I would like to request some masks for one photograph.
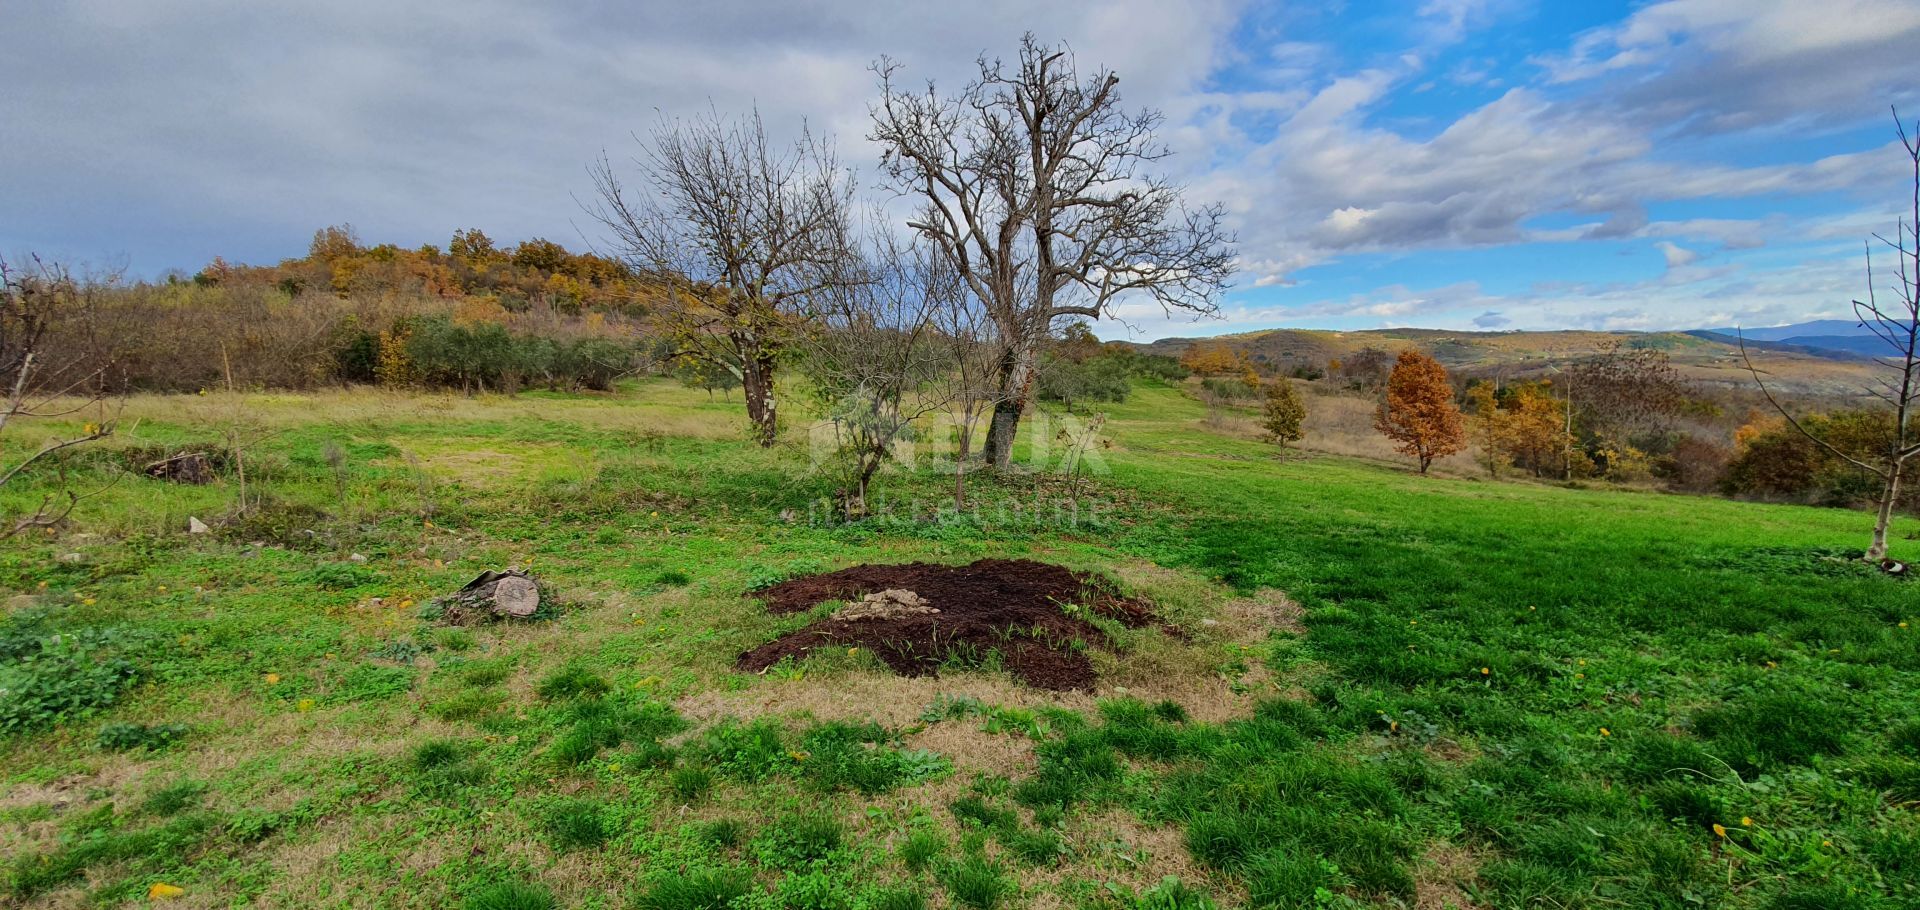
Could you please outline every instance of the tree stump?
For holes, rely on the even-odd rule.
[[[173,482],[201,485],[212,482],[215,478],[213,466],[203,451],[177,454],[146,465],[142,471],[148,476]]]
[[[457,592],[440,599],[445,619],[455,623],[462,623],[487,615],[520,618],[529,618],[538,610],[541,600],[539,584],[522,569],[509,568],[502,572],[488,571],[482,573]]]

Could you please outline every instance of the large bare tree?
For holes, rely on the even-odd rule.
[[[896,190],[919,203],[911,227],[933,242],[978,296],[1007,342],[997,376],[1002,392],[987,433],[986,452],[996,466],[1007,466],[1018,425],[1029,400],[1039,345],[1058,318],[1108,318],[1116,301],[1131,297],[1150,298],[1166,308],[1211,313],[1232,269],[1232,239],[1224,229],[1219,205],[1187,208],[1181,187],[1154,169],[1169,153],[1155,136],[1163,116],[1152,110],[1129,111],[1121,106],[1118,76],[1104,67],[1082,76],[1069,49],[1044,44],[1028,33],[1011,63],[980,57],[977,75],[956,93],[942,96],[930,82],[922,92],[898,84],[899,65],[885,57],[875,64],[882,96],[872,109],[872,139],[883,146],[882,170]]]
[[[642,150],[633,162],[644,177],[640,191],[630,191],[605,156],[591,168],[597,199],[588,210],[612,232],[624,259],[667,285],[676,356],[727,371],[740,379],[755,437],[765,447],[774,444],[778,431],[775,373],[780,348],[821,277],[835,274],[834,261],[842,257],[853,178],[839,167],[829,145],[806,132],[789,146],[771,142],[757,113],[731,120],[711,113],[687,121],[663,121],[645,138],[635,137]]]
[[[0,431],[17,430],[20,423],[38,419],[68,418],[89,411],[96,412],[79,432],[48,439],[11,464],[0,464],[0,487],[14,481],[29,469],[71,448],[112,435],[115,413],[105,402],[107,362],[93,336],[96,282],[77,279],[61,266],[34,259],[19,268],[0,260],[0,396]],[[32,512],[8,516],[0,528],[0,540],[31,529],[56,527],[68,516],[83,496],[62,483],[57,491],[47,493]],[[55,334],[61,336],[57,354],[53,343]]]
[[[1894,254],[1894,279],[1883,294],[1875,276],[1872,241],[1866,244],[1867,299],[1851,301],[1856,320],[1887,345],[1886,354],[1875,358],[1883,370],[1865,391],[1891,408],[1892,423],[1874,455],[1845,451],[1807,428],[1770,390],[1742,341],[1741,351],[1748,368],[1771,405],[1796,431],[1838,458],[1877,478],[1881,485],[1871,543],[1864,556],[1870,562],[1887,564],[1888,532],[1910,462],[1920,455],[1920,428],[1916,428],[1916,404],[1920,402],[1920,120],[1913,135],[1906,130],[1895,111],[1895,126],[1912,167],[1912,191],[1908,217],[1899,219],[1893,237],[1874,236]]]

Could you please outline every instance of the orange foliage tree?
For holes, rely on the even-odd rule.
[[[1386,396],[1376,416],[1376,428],[1397,444],[1397,450],[1417,459],[1421,473],[1426,474],[1433,460],[1460,452],[1467,445],[1462,415],[1454,399],[1454,391],[1443,366],[1426,354],[1410,348],[1401,352],[1388,379]]]

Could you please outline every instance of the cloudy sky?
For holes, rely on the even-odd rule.
[[[0,254],[34,252],[152,275],[213,259],[265,264],[302,253],[316,226],[348,222],[369,242],[444,243],[454,229],[478,225],[503,242],[541,235],[577,248],[602,241],[576,201],[591,189],[584,167],[603,150],[626,155],[632,131],[680,113],[758,108],[778,132],[805,122],[835,137],[846,164],[871,165],[865,127],[873,58],[890,54],[917,76],[955,82],[980,52],[1008,53],[1023,30],[1070,44],[1081,63],[1117,69],[1128,101],[1165,110],[1173,169],[1197,199],[1226,203],[1241,241],[1242,268],[1219,319],[1193,323],[1134,306],[1104,336],[1145,338],[1273,327],[1658,328],[1772,324],[1840,313],[1862,290],[1862,240],[1892,224],[1909,180],[1887,108],[1896,103],[1920,117],[1920,2],[1912,0],[1667,0],[1631,3],[1493,0],[1327,3],[1138,0],[913,2],[852,0],[507,2],[503,0],[55,0],[9,4],[0,21],[10,37],[0,73]]]

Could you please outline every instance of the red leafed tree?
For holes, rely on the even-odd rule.
[[[1454,391],[1443,366],[1430,356],[1411,348],[1401,352],[1388,379],[1386,396],[1376,416],[1376,428],[1397,444],[1398,451],[1418,459],[1420,472],[1425,474],[1435,459],[1452,455],[1464,449],[1466,442],[1463,418],[1454,398]]]

